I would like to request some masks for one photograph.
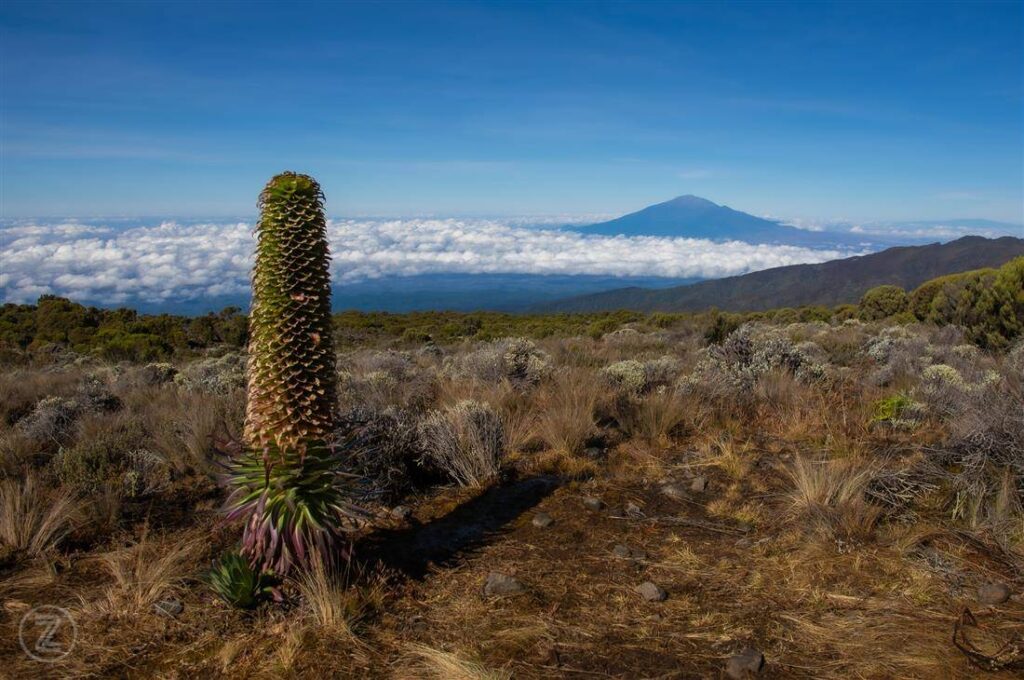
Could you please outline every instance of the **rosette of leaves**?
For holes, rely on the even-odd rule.
[[[335,356],[331,335],[329,254],[322,192],[317,182],[309,176],[287,172],[272,178],[260,195],[255,265],[253,271],[247,373],[248,396],[244,432],[245,451],[229,464],[228,477],[233,490],[228,501],[228,517],[245,521],[240,553],[256,568],[283,575],[315,556],[330,563],[346,552],[342,533],[361,515],[348,501],[354,480],[338,472],[338,449],[327,444],[336,420]]]
[[[245,558],[235,551],[224,555],[221,559],[214,562],[205,579],[212,591],[222,599],[233,606],[244,609],[252,608],[268,597],[276,598],[279,581],[267,573],[254,569]]]

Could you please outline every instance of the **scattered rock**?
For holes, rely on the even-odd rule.
[[[618,544],[613,547],[612,553],[617,557],[625,559],[644,560],[647,558],[647,554],[644,550],[638,549],[634,549],[622,544]]]
[[[400,505],[392,509],[390,514],[394,518],[400,520],[406,520],[412,515],[412,511],[409,507]]]
[[[506,596],[518,594],[524,592],[525,588],[521,582],[510,576],[496,572],[491,572],[488,576],[483,589],[484,595],[489,596]]]
[[[604,502],[600,498],[589,496],[584,498],[582,502],[585,507],[590,510],[594,511],[598,511],[602,510],[605,506]]]
[[[740,680],[760,674],[764,667],[764,657],[761,652],[753,648],[747,648],[729,658],[726,667],[726,675],[735,680]]]
[[[417,615],[413,615],[407,622],[408,627],[413,631],[420,633],[426,631],[429,626],[423,616]]]
[[[553,518],[548,514],[544,512],[539,512],[532,518],[532,524],[537,527],[544,528],[551,526],[554,522]]]
[[[1006,584],[1000,583],[987,583],[978,587],[977,592],[977,601],[982,604],[993,605],[1005,603],[1009,598],[1011,593],[1010,589]]]
[[[173,618],[181,614],[184,608],[183,604],[178,598],[169,598],[158,601],[152,606],[155,613]]]
[[[647,581],[636,587],[636,591],[647,601],[652,602],[661,602],[667,599],[668,595],[666,591],[652,582],[651,581]]]
[[[707,488],[708,482],[707,477],[699,476],[695,477],[691,483],[690,490],[696,493],[703,493]]]
[[[642,508],[637,504],[631,501],[626,503],[624,510],[627,516],[641,516],[644,514]]]
[[[686,500],[688,496],[687,492],[681,485],[673,483],[669,483],[661,486],[661,493],[667,497],[674,500]]]

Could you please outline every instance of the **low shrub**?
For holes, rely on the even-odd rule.
[[[872,422],[881,422],[896,426],[912,427],[918,423],[921,415],[922,405],[914,400],[908,395],[901,392],[889,396],[875,402],[873,406]]]
[[[825,366],[815,362],[813,357],[795,345],[778,330],[759,324],[747,323],[731,334],[719,345],[713,345],[705,349],[693,373],[682,380],[678,386],[682,391],[707,390],[715,395],[748,400],[752,389],[762,377],[776,370],[786,370],[801,380],[810,381],[819,379],[825,375]],[[814,345],[816,354],[819,349]]]
[[[467,354],[448,358],[445,364],[445,372],[452,377],[494,383],[506,380],[518,389],[524,389],[536,386],[551,370],[551,358],[532,341],[524,338],[504,338],[487,344]]]
[[[414,490],[417,462],[424,454],[415,416],[404,410],[396,408],[357,407],[342,413],[337,434],[338,442],[347,441],[345,461],[346,470],[361,477],[374,497],[385,503],[393,503]]]
[[[498,475],[505,448],[504,432],[501,417],[486,404],[466,400],[440,411],[434,411],[421,422],[419,429],[425,460],[448,475],[462,486],[477,486],[485,483]]]
[[[112,419],[94,418],[83,424],[77,441],[73,446],[64,449],[54,458],[53,464],[61,483],[85,493],[100,491],[108,480],[120,482],[128,467],[130,453],[142,447],[146,436],[140,424],[135,418],[117,417]]]
[[[186,389],[213,394],[224,395],[240,389],[244,389],[246,383],[245,378],[246,357],[241,354],[230,352],[217,357],[209,357],[188,363],[173,377],[174,383]]]

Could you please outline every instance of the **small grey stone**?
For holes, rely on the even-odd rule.
[[[167,598],[154,603],[153,608],[154,612],[158,614],[170,617],[176,617],[182,613],[184,607],[181,601],[176,598]]]
[[[699,476],[694,478],[689,489],[693,492],[698,493],[702,493],[706,490],[708,482],[707,477]]]
[[[405,520],[409,518],[412,514],[412,510],[406,506],[399,505],[392,509],[390,514],[394,518],[400,520]]]
[[[643,515],[643,511],[641,507],[637,504],[631,501],[627,502],[624,508],[625,513],[629,516],[639,516]]]
[[[617,557],[624,558],[628,558],[632,556],[631,550],[626,546],[622,544],[618,544],[613,547],[612,553]]]
[[[726,675],[735,680],[740,680],[760,674],[765,664],[763,653],[753,648],[747,648],[729,658],[726,667]]]
[[[602,510],[605,506],[604,502],[600,498],[589,496],[584,498],[582,502],[585,507],[590,510],[594,511],[598,511]]]
[[[650,602],[661,602],[667,599],[668,595],[666,591],[650,581],[647,581],[637,586],[636,591],[646,600]]]
[[[518,580],[510,576],[496,572],[492,572],[488,575],[483,591],[486,596],[503,596],[514,595],[522,592],[526,589]]]
[[[661,486],[661,493],[667,497],[676,500],[686,500],[688,496],[687,492],[681,485],[673,483],[669,483]]]
[[[544,528],[551,526],[554,522],[553,518],[548,514],[544,512],[539,512],[532,518],[532,524],[537,527]]]
[[[1009,598],[1011,593],[1010,589],[1006,584],[1000,583],[987,583],[978,587],[977,592],[977,601],[982,604],[993,605],[1005,603]]]

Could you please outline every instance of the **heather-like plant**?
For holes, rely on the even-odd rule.
[[[446,372],[453,377],[466,378],[487,383],[492,383],[506,380],[517,388],[528,388],[536,385],[551,371],[551,360],[548,354],[529,339],[512,337],[493,341],[463,356],[454,358],[446,364]]]
[[[428,415],[420,425],[422,444],[427,460],[463,486],[478,486],[492,479],[498,475],[505,448],[505,436],[501,417],[487,405],[469,400],[465,400],[442,411],[436,411]]]
[[[282,575],[315,557],[329,562],[337,559],[346,547],[342,534],[361,513],[350,503],[353,477],[338,470],[334,447],[328,443],[334,429],[336,401],[335,355],[331,335],[329,254],[322,194],[319,184],[309,176],[286,172],[271,179],[260,195],[256,260],[253,273],[248,356],[248,397],[244,429],[245,451],[229,464],[229,480],[234,489],[228,500],[228,516],[246,521],[240,552],[254,567]]]

